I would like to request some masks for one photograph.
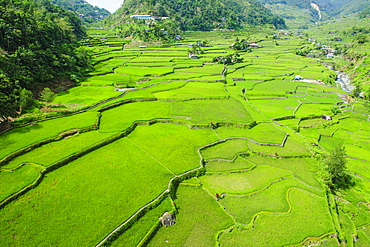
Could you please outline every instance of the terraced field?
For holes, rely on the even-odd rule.
[[[91,33],[96,39],[85,44],[93,54],[96,69],[76,86],[58,94],[54,101],[68,116],[42,121],[10,130],[0,135],[0,241],[2,246],[212,246],[300,246],[305,245],[338,246],[370,246],[369,179],[370,149],[368,116],[362,102],[352,101],[344,92],[332,85],[322,83],[334,73],[316,60],[295,55],[295,50],[306,44],[305,40],[295,36],[275,42],[270,30],[259,30],[248,33],[224,32],[188,32],[186,40],[172,45],[146,44],[147,48],[138,48],[144,44],[132,42],[121,48],[128,40]],[[339,145],[344,144],[347,152],[349,173],[353,182],[353,186],[334,195],[328,192],[319,176],[321,169],[320,156]],[[227,65],[213,63],[211,58],[234,53],[229,47],[237,37],[245,37],[252,41],[259,41],[260,48],[240,53],[243,62]],[[199,59],[192,59],[187,56],[188,44],[207,38],[213,47],[204,47]],[[158,218],[166,211],[176,215],[176,224],[163,228]],[[294,81],[294,76],[299,74],[306,80]],[[321,118],[323,114],[332,116],[331,122]],[[342,103],[351,106],[339,109]]]

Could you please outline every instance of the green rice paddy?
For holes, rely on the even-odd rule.
[[[85,112],[42,121],[10,130],[0,135],[0,240],[2,246],[95,246],[101,244],[107,246],[309,246],[336,246],[343,241],[348,246],[366,246],[370,243],[369,182],[370,147],[368,113],[361,101],[334,114],[338,102],[344,100],[345,92],[332,86],[317,84],[334,73],[316,60],[295,55],[295,51],[308,43],[298,37],[278,41],[278,46],[273,42],[271,30],[263,29],[242,33],[229,31],[205,32],[187,32],[187,40],[164,47],[148,45],[148,49],[139,49],[139,43],[107,36],[100,30],[89,31],[105,45],[87,44],[95,62],[94,71],[76,86],[59,93],[53,102],[62,105],[79,105]],[[327,191],[320,177],[322,162],[321,156],[338,145],[344,143],[348,158],[348,173],[354,182],[352,187],[338,192],[335,197]],[[212,63],[212,58],[235,52],[228,49],[235,37],[259,40],[261,47],[249,53],[241,53],[243,62],[227,65]],[[200,59],[189,59],[187,52],[189,43],[205,39],[209,40],[213,47],[205,47]],[[176,215],[176,224],[162,228],[159,218],[167,211]],[[292,81],[297,73],[310,81]],[[120,42],[130,42],[123,51],[117,46]],[[334,119],[330,121],[321,118],[324,113]],[[112,237],[107,236],[116,229],[117,233]],[[356,243],[353,235],[360,237]]]

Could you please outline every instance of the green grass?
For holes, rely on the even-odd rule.
[[[251,73],[244,73],[243,76],[246,80],[260,80],[262,81],[267,80],[271,80],[275,79],[276,75],[270,74]]]
[[[268,64],[264,65],[258,64],[260,65],[252,65],[245,68],[243,70],[248,73],[263,73],[272,75],[289,75],[293,73],[293,71],[288,68],[284,67],[286,66],[281,66],[277,65],[273,68],[267,65]]]
[[[103,112],[100,122],[100,132],[116,132],[123,131],[133,124],[137,120],[151,120],[157,118],[170,118],[170,103],[166,102],[150,101],[148,102],[141,102],[131,103],[125,104]]]
[[[205,75],[198,77],[198,80],[201,81],[219,82],[223,82],[223,79],[221,75],[215,74],[217,75]]]
[[[335,105],[325,104],[302,104],[298,109],[295,115],[298,118],[306,117],[311,116],[320,116],[323,114],[328,115],[332,115],[331,108]]]
[[[139,208],[153,199],[167,188],[168,180],[173,176],[155,160],[126,138],[125,138],[91,153],[47,175],[40,185],[0,211],[0,229],[3,235],[2,244],[6,246],[70,245],[80,246],[85,245],[95,245],[108,233],[125,220]]]
[[[245,195],[262,189],[269,185],[270,183],[278,180],[284,177],[292,177],[292,172],[268,166],[259,166],[254,169],[250,171],[243,173],[238,173],[218,175],[212,175],[201,177],[200,179],[205,187],[213,194],[218,193],[241,194]]]
[[[292,129],[296,130],[298,128],[298,124],[300,120],[301,119],[297,119],[296,118],[292,119],[280,120],[279,123]]]
[[[356,246],[363,247],[369,246],[370,244],[370,234],[369,227],[365,227],[367,228],[363,228],[359,230],[358,229],[358,234],[359,240],[360,241],[356,242]]]
[[[273,81],[264,82],[256,85],[249,93],[253,94],[255,90],[256,91],[261,91],[265,90],[271,93],[276,92],[274,91],[284,94],[288,91],[291,92],[293,92],[298,84],[294,82],[286,81],[273,80]]]
[[[327,98],[311,96],[306,96],[305,98],[311,102],[316,103],[329,103],[334,104],[341,101],[340,99],[336,98]],[[334,106],[335,105],[331,106],[334,107]]]
[[[334,231],[325,198],[318,197],[300,189],[292,189],[289,193],[289,201],[291,205],[291,211],[289,211],[285,214],[275,214],[265,213],[259,214],[254,223],[254,228],[248,228],[245,230],[234,229],[234,231],[228,233],[222,234],[220,240],[223,245],[228,246],[236,246],[240,243],[252,243],[256,246],[281,246],[297,244],[299,243],[308,237],[319,237],[327,233]]]
[[[180,186],[178,190],[178,199],[176,200],[176,204],[181,212],[176,217],[176,224],[170,227],[162,227],[154,237],[148,246],[195,246],[199,244],[202,246],[215,246],[215,237],[218,231],[225,229],[233,224],[231,217],[226,214],[219,206],[214,198],[201,188],[186,186]]]
[[[353,218],[351,215],[343,213],[340,209],[338,214],[339,218],[339,221],[341,225],[344,237],[345,237],[347,243],[349,243],[348,246],[354,246],[353,243],[353,234],[357,233],[356,232],[355,226],[351,218]]]
[[[200,166],[200,157],[197,151],[199,147],[200,147],[217,140],[217,138],[210,129],[201,129],[193,130],[183,125],[161,124],[156,124],[149,126],[140,126],[128,137],[139,147],[146,152],[152,157],[160,162],[165,167],[174,173],[179,174],[192,169],[196,168]]]
[[[185,120],[197,124],[208,124],[211,122],[225,122],[223,121],[231,122],[248,123],[253,120],[248,112],[239,101],[232,99],[227,100],[197,100],[182,102],[171,102],[171,112],[172,118],[180,120]],[[231,112],[230,109],[234,109]]]
[[[174,66],[174,63],[172,62],[157,62],[151,63],[139,62],[135,62],[135,60],[133,60],[133,61],[126,64],[126,66],[131,67],[131,66],[136,67],[144,67],[143,69],[145,69],[145,67],[172,67]]]
[[[223,127],[217,128],[215,131],[221,139],[224,139],[232,137],[240,137],[249,138],[261,143],[270,143],[281,144],[284,138],[286,133],[280,129],[275,127],[275,125],[271,123],[261,123],[250,129],[229,128]]]
[[[267,165],[292,172],[294,177],[298,180],[310,186],[314,187],[318,189],[322,189],[322,185],[319,181],[317,174],[319,170],[319,165],[317,161],[313,159],[309,158],[300,158],[282,159],[278,159],[269,157],[265,157],[257,155],[252,155],[245,158],[253,164],[259,166],[263,165]],[[316,190],[315,193],[320,193],[317,195],[324,195]]]
[[[116,84],[130,84],[135,83],[141,79],[143,77],[129,76],[115,73],[111,73],[111,74],[89,77],[85,80],[81,82],[81,84],[92,85],[107,85],[112,86]]]
[[[364,203],[369,194],[369,190],[366,188],[369,188],[369,182],[365,180],[360,181],[360,178],[354,178],[356,184],[355,187],[350,190],[344,190],[349,194],[343,195],[343,201],[338,201],[338,207],[340,211],[352,220],[347,223],[350,226],[346,228],[353,230],[355,226],[358,230],[358,228],[367,225],[370,220],[370,216],[368,212],[368,207],[366,203]],[[352,236],[352,233],[348,234]]]
[[[153,80],[150,80],[148,85],[145,85],[137,84],[138,88],[138,90],[132,91],[127,92],[124,96],[114,100],[108,102],[94,109],[94,110],[98,110],[106,106],[123,101],[123,100],[132,99],[153,98],[154,98],[154,93],[160,92],[163,91],[172,90],[180,88],[186,84],[188,82],[180,81],[174,81],[170,82],[162,81],[158,82]]]
[[[324,147],[327,151],[335,149],[338,145],[343,144],[343,141],[337,138],[324,136],[321,136],[319,141],[320,145]]]
[[[299,104],[300,103],[296,100],[253,100],[255,101],[250,101],[251,104],[255,106],[263,113],[268,117],[271,118],[276,118],[286,116],[292,116],[295,109]]]
[[[287,199],[287,194],[289,189],[293,187],[306,187],[293,179],[287,179],[271,185],[268,189],[264,190],[252,195],[240,197],[234,196],[230,196],[226,195],[220,202],[227,212],[239,223],[245,224],[249,224],[255,214],[262,212],[283,213],[289,211],[289,205]]]
[[[310,119],[299,121],[303,117],[325,114],[332,115],[331,110],[340,99],[335,93],[344,92],[337,88],[292,81],[294,76],[299,74],[307,78],[322,79],[334,73],[315,59],[294,55],[295,51],[308,44],[305,38],[290,36],[286,39],[271,40],[274,30],[250,28],[249,32],[185,32],[186,40],[164,47],[159,43],[137,43],[110,35],[103,30],[89,30],[96,37],[105,37],[95,44],[86,44],[96,63],[93,73],[77,86],[59,94],[55,102],[86,107],[122,95],[85,113],[42,122],[30,126],[12,130],[0,136],[0,158],[36,142],[70,129],[91,126],[97,122],[97,111],[106,106],[127,100],[148,99],[157,101],[128,103],[102,112],[99,129],[44,145],[15,158],[2,168],[12,168],[27,163],[14,171],[5,169],[0,172],[0,197],[4,198],[33,182],[43,167],[125,130],[136,121],[164,118],[174,122],[137,126],[128,136],[100,148],[58,169],[46,174],[39,185],[0,210],[1,244],[5,246],[90,246],[95,245],[137,210],[152,200],[167,188],[169,180],[174,176],[201,167],[204,158],[206,175],[183,181],[175,193],[177,223],[173,226],[159,229],[148,246],[281,246],[300,245],[308,237],[317,237],[334,232],[323,185],[318,175],[322,164],[312,156],[332,149],[339,143],[344,142],[348,156],[370,161],[369,125],[365,108],[360,100],[353,102],[355,113],[346,112],[333,116],[335,120]],[[370,220],[367,204],[370,198],[370,177],[367,162],[349,159],[348,170],[355,185],[349,190],[338,192],[336,201],[341,222],[349,247],[355,226],[361,239],[354,244],[367,246],[370,233],[361,227]],[[148,212],[114,242],[111,246],[136,246],[157,222],[162,213],[172,209],[170,199],[165,199],[162,204]],[[238,38],[257,42],[264,47],[249,53],[239,53],[245,61],[227,66],[226,79],[221,76],[224,65],[211,63],[212,57],[233,53],[228,47]],[[188,44],[207,39],[212,44],[197,61],[187,58]],[[281,144],[287,132],[289,136],[284,147],[256,145],[247,140],[235,139],[226,141],[205,149],[200,148],[226,138],[239,137],[251,139],[261,143]],[[353,68],[358,78],[366,79],[366,67]],[[125,93],[114,91],[116,87],[131,87],[136,89]],[[232,123],[227,127],[209,128],[211,123]],[[295,119],[279,120],[285,127],[279,126],[274,119],[294,115]],[[330,238],[323,246],[337,245],[336,240]],[[250,129],[241,128],[255,120],[257,125]],[[215,200],[215,193],[227,193],[223,199]],[[120,50],[122,41],[129,43],[124,50]],[[317,143],[321,134],[320,147],[314,147],[311,143]],[[147,45],[148,49],[138,49],[141,44]],[[244,77],[245,81],[233,80]],[[213,160],[218,158],[234,160]]]
[[[285,147],[273,146],[262,146],[249,142],[249,146],[253,151],[265,153],[271,155],[275,155],[273,154],[278,153],[278,155],[286,156],[299,155],[310,155],[310,153],[306,146],[304,142],[296,137],[297,136],[290,135],[287,140],[284,146]]]
[[[224,84],[220,83],[207,83],[193,82],[189,82],[183,87],[178,89],[167,91],[155,93],[153,94],[156,98],[161,99],[171,99],[176,100],[200,98],[207,98],[226,97],[227,95],[224,89]]]
[[[145,56],[139,56],[131,61],[131,62],[136,63],[155,63],[159,62],[161,63],[166,62],[170,62],[175,58],[171,57],[163,57],[157,56],[153,57]]]
[[[30,162],[46,166],[80,150],[91,145],[111,136],[113,134],[107,133],[100,133],[96,131],[91,131],[86,133],[75,135],[59,141],[50,143],[42,146],[31,151],[21,156],[17,157],[4,166],[4,168],[12,168],[17,166],[21,164]]]
[[[83,86],[78,86],[72,88],[67,91],[63,91],[57,94],[57,97],[53,101],[54,103],[65,104],[77,104],[86,105],[86,106],[95,104],[100,102],[106,99],[112,98],[118,96],[123,92],[115,91],[114,87],[105,87]]]
[[[158,76],[166,74],[173,73],[173,68],[169,67],[139,67],[129,66],[126,66],[122,67],[117,67],[119,68],[115,69],[115,73],[130,75],[137,76],[147,76],[151,75]]]
[[[23,166],[13,171],[9,171],[3,170],[0,171],[0,201],[17,192],[37,179],[39,175],[39,171],[41,171],[42,167],[34,165],[23,165]]]
[[[0,159],[7,155],[11,153],[27,146],[34,143],[56,135],[64,131],[76,128],[81,128],[91,126],[96,123],[97,118],[97,114],[92,112],[93,113],[84,113],[68,117],[64,117],[37,123],[26,127],[18,128],[9,131],[1,135],[0,150]]]
[[[207,172],[224,172],[231,171],[246,170],[251,168],[255,165],[254,164],[243,158],[239,156],[233,162],[223,161],[212,161],[207,163],[206,166]]]
[[[340,129],[341,126],[340,125],[335,123],[336,122],[332,122],[331,125],[327,125],[325,124],[321,127],[323,128],[319,128],[319,132],[321,135],[328,136],[333,136],[336,132],[336,131]]]
[[[155,224],[159,221],[159,217],[161,217],[166,211],[169,212],[173,209],[169,199],[165,199],[160,205],[153,209],[148,212],[141,218],[131,227],[122,233],[110,246],[137,246],[143,238]]]
[[[307,119],[300,121],[299,126],[313,127],[313,126],[317,127],[321,127],[323,124],[327,123],[327,120],[325,120],[321,118],[315,118],[313,119]]]
[[[231,160],[233,157],[239,153],[246,152],[248,151],[248,140],[234,139],[232,140],[228,140],[225,142],[223,142],[208,148],[202,150],[201,154],[205,160],[220,159],[227,159]]]
[[[368,169],[368,163],[366,162],[361,161],[352,159],[347,159],[347,167],[349,171],[355,173],[359,174],[367,179],[370,179],[370,172]]]
[[[370,154],[369,149],[370,145],[367,143],[363,143],[360,145],[345,145],[347,155],[353,157],[365,160],[370,161]]]
[[[91,72],[90,75],[96,75],[113,72],[116,67],[121,66],[128,62],[133,58],[131,57],[123,57],[125,58],[119,57],[115,57],[117,58],[108,59],[110,60],[106,61],[96,64],[94,68],[94,71]]]
[[[184,80],[197,79],[204,74],[188,73],[175,71],[175,73],[162,76],[160,77],[164,80]]]
[[[263,114],[263,113],[259,111],[257,107],[254,106],[251,102],[251,101],[244,100],[242,96],[238,95],[238,97],[235,97],[244,107],[255,121],[258,122],[267,122],[272,121],[267,117]]]
[[[300,134],[308,138],[309,138],[310,142],[312,143],[316,143],[318,142],[320,137],[319,130],[315,128],[300,128],[299,131]]]
[[[176,72],[189,73],[209,74],[221,74],[222,71],[224,67],[225,66],[220,64],[216,64],[214,65],[199,67],[190,68],[182,69],[177,69]]]

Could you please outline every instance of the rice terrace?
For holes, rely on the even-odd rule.
[[[226,30],[205,32],[197,31],[185,31],[185,38],[174,43],[140,42],[112,35],[106,30],[88,30],[89,37],[83,41],[83,47],[92,54],[94,68],[76,85],[58,93],[52,102],[45,105],[44,110],[51,113],[50,117],[29,121],[26,116],[15,121],[18,125],[0,134],[0,246],[370,246],[370,173],[368,167],[370,163],[369,113],[363,100],[352,96],[335,83],[337,74],[320,60],[297,54],[304,48],[314,49],[313,43],[301,34],[276,36],[279,31],[267,28],[251,28],[245,31]],[[338,153],[346,160],[346,184],[328,184],[323,169],[324,163]],[[236,52],[232,45],[245,40],[252,44],[246,51]],[[189,55],[189,48],[206,40],[207,45],[201,46],[202,53]],[[226,64],[223,59],[234,59]]]

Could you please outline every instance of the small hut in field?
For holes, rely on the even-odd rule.
[[[327,115],[325,115],[323,114],[321,118],[329,121],[332,120],[332,117]]]
[[[172,214],[168,212],[165,212],[162,217],[158,218],[160,219],[163,226],[167,227],[175,224],[176,220],[175,216]]]

